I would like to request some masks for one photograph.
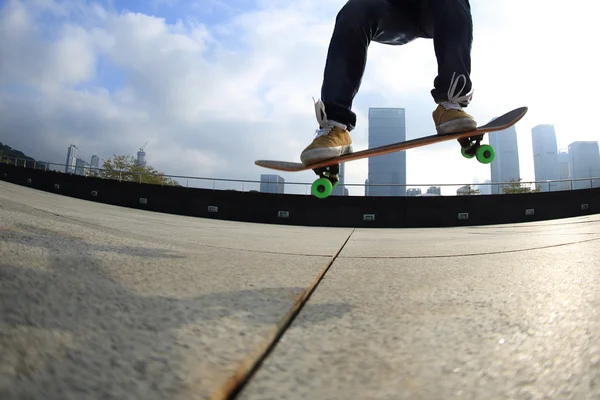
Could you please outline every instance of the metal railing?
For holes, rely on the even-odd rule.
[[[134,173],[125,171],[101,169],[89,166],[67,166],[66,164],[28,160],[20,158],[0,156],[0,163],[10,164],[20,167],[54,171],[63,173],[141,183],[149,183],[165,185],[175,185],[185,187],[218,190],[228,190],[250,192],[259,192],[310,195],[312,182],[288,182],[278,183],[249,180],[201,177],[162,174]],[[346,183],[334,189],[334,195],[367,196],[430,196],[504,194],[545,191],[543,192],[587,189],[600,187],[600,177],[538,181],[467,183],[425,184],[358,184]]]

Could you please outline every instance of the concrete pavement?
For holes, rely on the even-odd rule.
[[[220,399],[240,386],[239,399],[429,399],[600,398],[600,216],[524,224],[465,228],[385,230],[291,227],[199,219],[116,207],[64,197],[0,182],[0,398],[5,399],[167,399]]]

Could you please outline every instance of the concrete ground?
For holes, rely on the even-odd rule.
[[[344,229],[276,226],[200,219],[121,208],[69,198],[0,182],[0,399],[216,399],[232,397],[250,399],[600,399],[600,215],[534,223],[465,228],[431,229]]]

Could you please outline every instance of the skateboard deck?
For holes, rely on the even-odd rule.
[[[344,162],[382,155],[395,152],[438,143],[450,140],[457,140],[461,146],[462,155],[467,158],[476,157],[479,162],[486,164],[492,162],[495,157],[494,149],[488,144],[483,145],[480,143],[485,133],[504,130],[516,124],[528,112],[528,107],[519,107],[473,130],[457,133],[441,135],[437,134],[382,146],[346,154],[307,165],[297,162],[270,160],[255,160],[256,165],[275,170],[291,172],[296,172],[308,170],[313,170],[320,178],[313,183],[312,194],[322,199],[330,195],[332,190],[338,183],[339,165]]]
[[[428,145],[450,140],[455,140],[482,135],[489,132],[505,130],[518,122],[528,111],[528,107],[520,107],[505,114],[484,125],[479,127],[474,130],[458,133],[443,135],[433,135],[373,148],[351,153],[321,161],[308,165],[297,162],[270,160],[256,160],[255,164],[266,168],[283,171],[294,172],[316,169],[354,160],[371,157]]]

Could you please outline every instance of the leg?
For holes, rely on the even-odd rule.
[[[416,39],[418,30],[418,10],[413,0],[348,0],[337,16],[333,34],[329,46],[320,101],[314,106],[319,126],[315,138],[309,146],[304,149],[300,157],[302,162],[306,165],[352,152],[352,141],[349,133],[356,126],[356,116],[351,110],[353,100],[359,89],[366,64],[368,47],[372,41],[389,44],[401,45]]]
[[[404,0],[349,0],[340,11],[337,16],[328,51],[321,94],[321,99],[324,104],[327,118],[345,125],[350,130],[354,129],[356,122],[356,116],[351,110],[353,100],[359,89],[366,64],[368,47],[372,41],[388,44],[401,45],[416,39],[418,27],[417,10],[414,3]]]
[[[470,77],[471,69],[471,48],[473,37],[473,26],[470,8],[469,0],[429,0],[426,4],[433,29],[434,48],[438,63],[438,74],[434,81],[434,89],[430,92],[438,106],[433,113],[433,117],[438,134],[447,134],[472,130],[477,127],[476,121],[461,108],[467,107],[471,100],[473,91]]]
[[[472,94],[472,83],[470,79],[471,67],[471,49],[473,38],[473,25],[469,0],[430,0],[429,4],[433,17],[433,36],[435,53],[438,61],[438,75],[434,81],[434,88],[431,93],[436,103],[448,101],[457,103],[463,107],[467,107],[470,102]]]

